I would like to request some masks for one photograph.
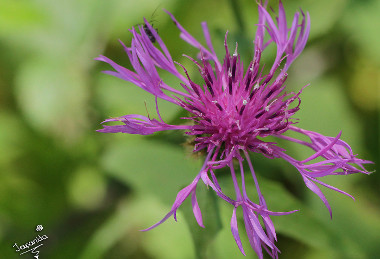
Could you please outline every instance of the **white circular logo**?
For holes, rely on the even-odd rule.
[[[36,230],[37,231],[42,231],[43,230],[43,226],[41,225],[37,225]]]

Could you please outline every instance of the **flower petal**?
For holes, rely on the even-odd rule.
[[[231,231],[237,245],[239,249],[244,256],[246,255],[243,248],[239,234],[238,230],[236,214],[236,207],[234,207],[232,216],[231,221]]]
[[[113,121],[119,121],[124,123],[124,125],[117,125],[111,126],[103,125],[103,129],[96,130],[99,132],[106,133],[124,133],[145,135],[149,135],[154,133],[158,131],[173,130],[190,129],[191,126],[187,125],[170,125],[163,122],[158,121],[155,119],[150,119],[144,116],[135,114],[131,114],[116,118],[107,119],[102,123]]]
[[[197,222],[199,225],[200,226],[204,228],[202,217],[201,210],[200,210],[196,196],[196,190],[194,189],[193,193],[192,191],[192,195],[191,199],[192,203],[193,213],[195,217]]]
[[[317,186],[316,184],[315,184],[305,176],[303,176],[303,179],[307,187],[312,191],[319,196],[319,197],[323,202],[329,211],[330,215],[331,219],[332,217],[332,212],[331,207],[328,202],[325,196],[324,195]]]
[[[177,222],[176,216],[176,212],[177,210],[183,202],[190,194],[195,189],[197,184],[200,177],[198,175],[193,181],[191,184],[179,191],[175,200],[173,204],[172,208],[168,214],[166,214],[164,218],[155,224],[148,228],[140,231],[147,231],[152,229],[158,226],[167,220],[170,216],[174,214],[174,218]]]

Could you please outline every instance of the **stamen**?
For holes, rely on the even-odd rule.
[[[254,117],[257,119],[263,115],[265,111],[266,110],[262,110]]]
[[[215,103],[215,104],[221,112],[222,110],[223,112],[223,109],[219,103]]]
[[[236,41],[235,46],[235,50],[233,56],[236,57],[237,57],[237,52],[238,44]]]
[[[214,97],[215,94],[214,93],[211,82],[206,78],[203,80],[205,80],[207,87],[209,90],[212,96]]]
[[[274,93],[274,89],[271,89],[266,96],[265,99],[267,99]]]
[[[241,116],[243,112],[244,111],[246,106],[242,106],[240,110],[239,115]]]
[[[236,124],[239,130],[241,130],[240,121],[238,120],[236,120]]]
[[[229,94],[232,94],[232,74],[230,69],[228,73],[228,78],[229,90]]]

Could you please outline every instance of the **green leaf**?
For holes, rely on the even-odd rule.
[[[101,204],[104,199],[105,194],[106,190],[106,185],[104,175],[100,174],[98,170],[89,166],[82,166],[74,172],[72,177],[70,177],[67,189],[68,189],[69,198],[71,202],[75,207],[86,210],[92,210],[98,208]]]
[[[378,30],[380,24],[379,19],[377,19],[380,6],[380,1],[350,1],[351,3],[347,9],[339,23],[345,31],[349,41],[354,41],[356,46],[357,44],[360,49],[360,53],[362,51],[366,59],[372,59],[379,64],[378,61],[380,58],[380,46],[378,43],[380,39],[379,35]]]
[[[178,192],[182,186],[190,184],[201,168],[200,161],[185,155],[180,148],[155,141],[145,140],[146,136],[143,137],[135,135],[120,134],[120,140],[116,143],[110,144],[106,149],[103,157],[101,163],[109,175],[132,187],[138,194],[154,195],[169,205],[172,205]]]
[[[70,64],[54,64],[52,59],[47,58],[42,58],[26,62],[22,67],[17,79],[17,87],[16,91],[18,102],[29,123],[37,129],[54,136],[62,138],[66,141],[73,141],[83,134],[87,127],[86,108],[88,94],[84,80],[83,75]]]
[[[148,256],[142,257],[140,253],[149,254],[153,258],[164,258],[168,259],[187,258],[189,259],[194,258],[192,253],[193,249],[188,231],[184,223],[176,223],[173,219],[169,220],[155,229],[147,232],[143,232],[139,231],[160,218],[165,206],[152,196],[145,195],[143,196],[123,199],[113,214],[102,224],[99,227],[91,237],[88,243],[84,248],[82,253],[79,258],[84,259],[109,258],[120,258],[120,254],[128,258],[146,258]]]
[[[46,22],[46,17],[41,9],[37,4],[30,1],[22,1],[2,0],[0,3],[0,36],[7,35],[15,35],[27,32],[31,30],[35,30],[39,26]]]

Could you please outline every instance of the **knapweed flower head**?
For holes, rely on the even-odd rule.
[[[244,224],[249,241],[259,258],[263,258],[262,247],[274,258],[278,258],[279,249],[275,246],[276,232],[270,216],[287,215],[296,211],[274,212],[269,210],[258,183],[249,152],[259,153],[271,159],[282,158],[295,167],[308,188],[319,196],[332,215],[330,206],[318,184],[352,197],[348,194],[321,181],[320,178],[330,175],[344,175],[356,173],[368,173],[362,165],[371,161],[356,158],[349,145],[340,139],[341,133],[334,137],[329,137],[296,127],[296,121],[293,116],[299,110],[301,89],[298,93],[285,92],[285,83],[289,67],[305,47],[310,29],[310,18],[308,13],[298,12],[294,15],[292,22],[288,25],[281,1],[277,17],[273,18],[266,9],[267,3],[258,4],[259,17],[253,46],[254,50],[252,61],[245,67],[240,59],[237,42],[232,52],[227,45],[227,32],[224,41],[225,55],[222,61],[216,56],[206,23],[201,23],[207,47],[203,46],[180,25],[172,14],[166,11],[180,31],[180,37],[200,51],[198,57],[185,56],[191,60],[198,69],[202,78],[202,83],[195,83],[184,66],[174,61],[160,36],[146,20],[144,25],[130,30],[133,36],[130,48],[123,44],[134,71],[123,67],[104,56],[96,58],[111,65],[115,70],[104,72],[130,82],[155,96],[158,119],[152,119],[142,115],[132,114],[106,120],[104,122],[117,121],[122,125],[105,126],[98,132],[111,133],[123,133],[147,135],[160,131],[173,130],[184,130],[186,134],[194,138],[194,153],[203,150],[207,153],[203,166],[193,181],[179,192],[169,213],[160,221],[146,230],[154,228],[173,216],[176,220],[176,212],[185,199],[191,196],[193,212],[197,223],[203,228],[202,215],[197,201],[196,192],[197,185],[201,180],[214,191],[222,199],[232,205],[231,231],[240,251],[245,254],[240,240],[237,221],[237,208],[242,210]],[[189,112],[189,117],[183,118],[183,125],[168,125],[161,117],[157,103],[158,98],[172,103]],[[265,140],[269,136],[293,142],[312,149],[316,153],[301,161],[295,159],[276,143]],[[224,193],[218,182],[218,169],[229,166],[236,196],[231,198]],[[264,73],[263,66],[260,62],[262,53],[269,44],[274,44],[277,50],[275,59],[268,72]],[[243,163],[247,163],[259,197],[257,203],[251,201],[247,195],[245,183],[246,173],[243,168]],[[158,73],[158,69],[167,71],[180,80],[181,91],[165,83]],[[306,136],[310,141],[299,140],[285,134],[289,131],[296,132],[300,136]],[[265,33],[269,35],[268,40],[263,41]]]

